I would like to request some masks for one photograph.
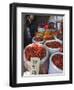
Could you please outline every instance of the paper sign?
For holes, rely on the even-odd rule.
[[[31,74],[35,74],[33,75],[39,74],[40,61],[40,58],[34,57],[32,58],[31,59]]]

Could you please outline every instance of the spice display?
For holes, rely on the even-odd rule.
[[[24,38],[23,53],[24,51],[23,56],[24,65],[23,69],[24,69],[23,73],[27,72],[27,71],[31,74],[35,75],[42,74],[52,74],[54,71],[54,73],[58,73],[63,72],[63,66],[64,68],[63,62],[63,51],[64,53],[63,47],[64,49],[63,44],[63,30],[64,32],[63,23],[63,16],[53,15],[23,15],[25,18],[23,27],[24,29]],[[59,69],[54,69],[54,67],[55,66]],[[36,63],[33,62],[38,62]],[[61,52],[62,54],[60,54]],[[53,55],[53,57],[51,56]],[[52,60],[51,58],[52,57]]]

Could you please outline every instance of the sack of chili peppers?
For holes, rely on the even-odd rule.
[[[44,45],[37,43],[31,43],[33,44],[28,44],[30,45],[26,46],[23,52],[24,66],[26,69],[26,70],[30,72],[30,74],[46,74],[48,73],[48,60],[49,62],[48,58],[49,54],[48,56],[48,50]],[[36,72],[37,69],[37,73]],[[33,71],[33,72],[32,73],[32,71]]]

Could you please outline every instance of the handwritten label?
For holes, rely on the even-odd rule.
[[[38,74],[39,74],[40,61],[40,58],[34,57],[32,57],[31,60],[31,74],[35,75]]]

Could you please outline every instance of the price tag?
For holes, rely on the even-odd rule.
[[[39,74],[40,61],[40,58],[34,57],[32,57],[31,60],[31,74],[35,74],[33,75]]]

